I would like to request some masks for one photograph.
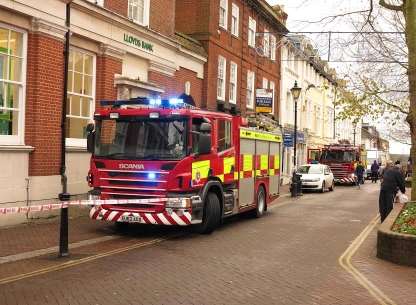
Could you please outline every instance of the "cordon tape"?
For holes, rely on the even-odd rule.
[[[165,202],[169,199],[165,198],[154,198],[150,199],[125,199],[115,200],[111,199],[107,200],[79,200],[69,201],[39,205],[26,206],[20,207],[10,207],[0,208],[0,215],[21,213],[36,212],[41,212],[55,210],[65,208],[72,206],[86,206],[93,207],[91,206],[112,205],[135,204],[148,204]]]

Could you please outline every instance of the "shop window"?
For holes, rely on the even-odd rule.
[[[219,15],[219,26],[227,30],[228,9],[228,0],[220,0]]]
[[[71,146],[86,146],[86,127],[89,121],[92,120],[94,110],[95,94],[95,55],[76,49],[71,49],[69,56],[67,101],[66,118],[66,132],[67,144]]]
[[[217,99],[220,100],[224,101],[225,100],[226,72],[226,60],[224,57],[220,56],[218,58],[218,66],[217,85]]]
[[[146,26],[148,25],[149,15],[149,11],[150,5],[149,0],[128,0],[128,17],[133,21],[141,25]]]
[[[23,144],[23,119],[24,111],[23,106],[24,102],[25,82],[26,58],[26,47],[27,41],[26,34],[15,30],[0,26],[0,144]]]
[[[217,139],[218,147],[217,152],[221,152],[231,148],[232,144],[231,137],[231,122],[226,120],[218,120],[217,133]]]
[[[239,35],[239,6],[234,3],[232,3],[232,11],[231,30],[231,34],[238,38]]]
[[[237,98],[237,71],[238,67],[236,63],[232,62],[230,64],[230,78],[229,97],[229,102],[235,104],[236,104]]]

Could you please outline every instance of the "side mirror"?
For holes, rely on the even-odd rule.
[[[209,154],[211,151],[211,135],[209,134],[202,134],[202,132],[199,136],[198,149],[198,153],[201,154]]]
[[[94,124],[90,123],[89,123],[86,128],[87,134],[87,151],[93,154],[94,153],[95,141],[95,133],[94,128],[95,128]]]

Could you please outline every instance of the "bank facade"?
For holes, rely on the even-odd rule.
[[[198,105],[202,100],[202,88],[206,55],[201,45],[185,35],[175,32],[175,1],[153,0],[136,1],[132,0],[121,1],[115,0],[98,1],[76,0],[71,3],[71,27],[66,118],[66,155],[69,192],[75,195],[85,193],[88,189],[85,179],[89,166],[89,155],[86,151],[86,126],[91,120],[95,109],[99,107],[100,100],[141,96],[158,97],[174,97],[184,94],[190,95]],[[0,204],[7,206],[31,204],[53,199],[61,192],[60,173],[60,132],[64,70],[64,37],[67,30],[65,26],[65,2],[57,0],[43,0],[41,5],[36,0],[0,0],[0,95],[0,163],[2,167],[0,174]]]

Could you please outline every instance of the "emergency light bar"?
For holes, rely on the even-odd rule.
[[[169,108],[178,108],[189,107],[196,108],[183,102],[183,99],[175,98],[167,99],[163,99],[140,97],[136,97],[138,98],[134,98],[127,100],[104,100],[100,101],[101,106],[105,107],[106,106],[110,106],[113,108],[118,108],[122,106],[135,105],[149,106],[150,108],[154,107]]]

